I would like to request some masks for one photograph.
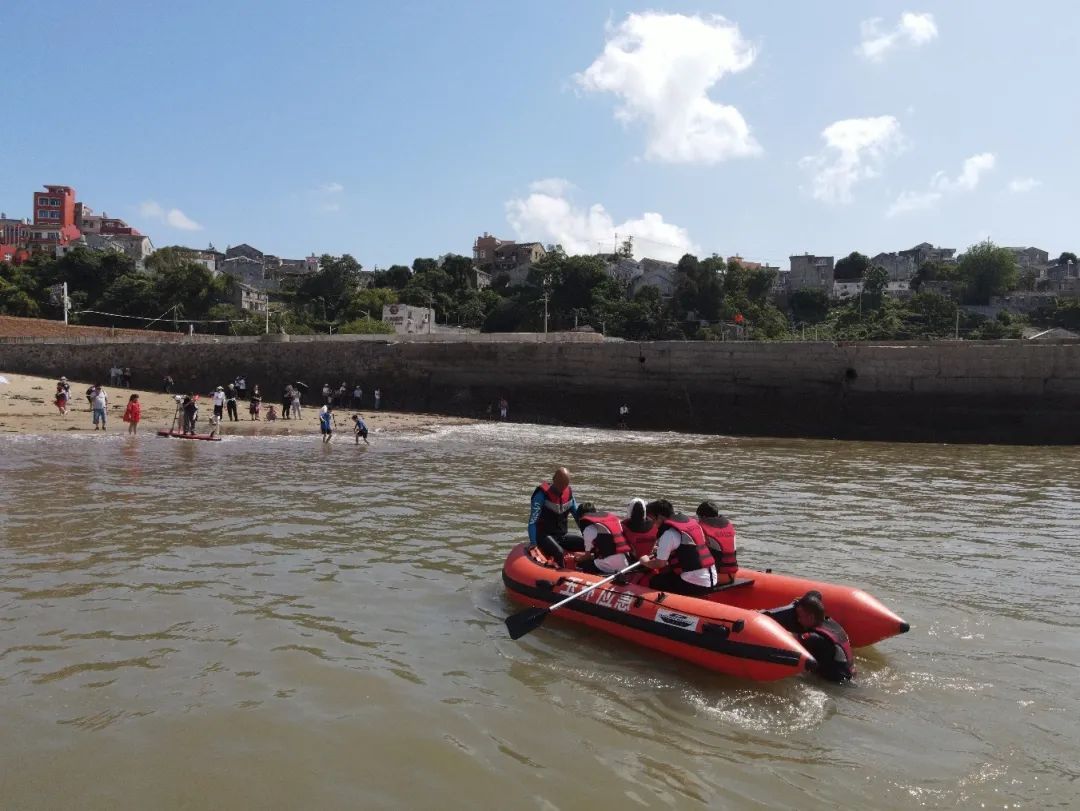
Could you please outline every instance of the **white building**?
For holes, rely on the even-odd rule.
[[[393,326],[396,334],[422,334],[434,331],[434,311],[428,308],[414,306],[403,304],[384,305],[382,317],[383,321]]]

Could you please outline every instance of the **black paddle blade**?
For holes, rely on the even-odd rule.
[[[542,624],[549,612],[548,608],[530,608],[517,613],[506,618],[505,622],[510,638],[516,640],[534,630]]]

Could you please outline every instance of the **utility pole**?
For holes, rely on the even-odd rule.
[[[68,294],[68,286],[67,281],[63,282],[62,297],[62,301],[64,316],[64,321],[65,325],[68,325],[69,315],[69,311],[71,304]]]
[[[429,292],[428,297],[429,310],[428,317],[428,334],[430,335],[432,332],[432,325],[434,321],[434,317],[435,315],[433,307],[433,294]]]
[[[957,305],[956,314],[955,324],[954,331],[954,341],[959,339],[958,333],[959,329],[959,308]]]
[[[548,307],[550,294],[546,289],[543,296],[544,306],[544,334],[548,335],[549,313]]]

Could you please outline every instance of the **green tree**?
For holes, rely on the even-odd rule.
[[[304,279],[297,290],[295,299],[297,307],[307,307],[311,312],[323,314],[325,321],[337,321],[348,307],[354,295],[361,286],[361,277],[362,265],[349,254],[345,254],[339,257],[324,255],[319,260],[320,270]]]
[[[825,320],[829,311],[829,300],[824,291],[815,289],[801,289],[792,294],[789,301],[789,306],[796,322],[816,324]]]
[[[867,256],[857,252],[853,252],[839,260],[834,267],[834,278],[838,281],[855,281],[863,278],[866,273],[870,268],[871,260]]]
[[[378,287],[389,288],[400,291],[404,289],[410,280],[412,273],[409,267],[395,264],[385,270],[374,272],[373,286]]]
[[[384,307],[398,302],[398,294],[394,289],[379,287],[357,289],[341,313],[342,319],[351,320],[363,317],[369,317],[375,320],[381,320]]]
[[[970,247],[958,263],[957,274],[963,287],[965,301],[974,304],[987,304],[992,296],[1001,295],[1010,290],[1015,289],[1018,283],[1018,269],[1015,255],[1007,249],[996,246],[993,242],[988,240]]]
[[[1067,251],[1061,253],[1057,261],[1058,264],[1065,264],[1070,261],[1074,264],[1080,263],[1076,253]]]
[[[880,309],[889,280],[887,271],[878,265],[867,270],[863,278],[863,307],[871,307],[875,309]]]

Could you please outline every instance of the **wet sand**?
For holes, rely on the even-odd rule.
[[[10,433],[36,435],[72,432],[94,432],[91,413],[85,394],[92,382],[69,380],[71,395],[68,414],[61,416],[54,404],[56,380],[0,371],[0,376],[8,380],[8,384],[0,383],[0,434]],[[107,432],[128,432],[128,425],[121,420],[130,395],[137,392],[143,409],[138,430],[140,434],[153,435],[156,431],[169,428],[177,412],[173,396],[161,392],[104,385],[109,401],[107,412]],[[266,421],[267,406],[280,404],[263,400],[262,420],[250,420],[247,401],[238,401],[239,421],[224,420],[220,434],[250,436],[319,434],[318,404],[304,406],[301,420]],[[428,430],[443,426],[472,424],[474,420],[427,414],[360,410],[371,433]],[[206,430],[212,410],[210,393],[201,393],[198,431]],[[358,412],[351,409],[337,410],[338,431],[351,437],[351,415]],[[314,403],[319,394],[309,392],[308,398]]]

